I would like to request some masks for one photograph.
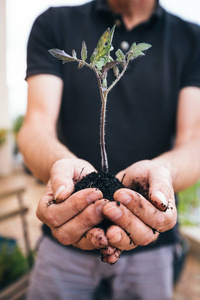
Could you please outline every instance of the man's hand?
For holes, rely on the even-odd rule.
[[[156,240],[160,232],[166,231],[172,228],[176,224],[177,214],[171,177],[169,173],[168,169],[153,162],[145,160],[132,165],[125,170],[117,174],[117,177],[121,180],[125,173],[123,183],[127,188],[116,191],[114,195],[114,199],[119,202],[110,202],[103,207],[103,213],[105,217],[111,220],[115,224],[108,229],[106,234],[110,245],[122,250],[128,250],[132,249],[138,245],[143,246],[148,244]],[[144,196],[133,190],[137,188]]]
[[[78,159],[63,159],[56,162],[52,167],[50,177],[45,194],[40,201],[37,210],[37,217],[51,228],[52,234],[58,241],[64,245],[73,245],[84,250],[90,250],[102,248],[108,246],[108,242],[105,234],[103,230],[99,228],[93,228],[103,221],[104,217],[102,213],[103,206],[110,201],[103,199],[102,193],[98,190],[94,188],[88,188],[73,194],[74,186],[75,182],[87,174],[96,170],[88,162]]]

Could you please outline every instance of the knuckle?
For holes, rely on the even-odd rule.
[[[55,213],[54,215],[54,211],[50,208],[48,213],[46,217],[46,222],[52,227],[58,227],[59,225],[59,223],[57,219]]]
[[[168,218],[166,220],[166,230],[169,230],[175,226],[177,222],[177,213],[176,213],[172,216],[168,216]]]
[[[162,231],[166,224],[164,223],[166,223],[166,219],[165,214],[164,212],[160,212],[156,217],[152,226],[152,227],[160,232],[162,232]]]
[[[78,199],[74,199],[73,203],[71,207],[73,214],[74,215],[78,215],[80,212],[80,207],[79,209],[80,204],[79,206],[76,200]]]
[[[130,233],[130,230],[133,226],[132,222],[130,218],[127,218],[126,222],[123,226],[123,229],[127,232],[125,233]]]
[[[147,234],[144,234],[140,241],[141,242],[137,245],[143,246],[146,246],[147,245],[153,241],[152,236],[150,233],[145,233]]]
[[[88,215],[87,217],[82,220],[82,225],[84,228],[88,228],[89,229],[94,227],[96,223],[93,217]]]
[[[61,230],[58,230],[54,235],[55,237],[61,244],[65,245],[69,245],[73,244],[73,240],[71,239],[70,235],[63,232],[63,230],[59,229]]]

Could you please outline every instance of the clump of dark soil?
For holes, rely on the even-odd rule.
[[[103,197],[111,201],[114,201],[113,196],[116,191],[121,188],[125,187],[122,182],[121,182],[112,174],[104,172],[100,172],[96,173],[97,172],[92,172],[84,177],[79,181],[77,182],[75,186],[74,193],[83,189],[88,188],[95,188],[99,189],[103,193]],[[105,230],[112,224],[109,220],[105,219],[99,226]],[[116,204],[119,205],[119,203]]]

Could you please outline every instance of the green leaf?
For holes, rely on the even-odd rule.
[[[118,49],[115,54],[116,54],[117,59],[118,61],[122,61],[125,60],[125,56],[123,52],[119,49]]]
[[[108,28],[102,35],[99,40],[97,44],[97,48],[96,46],[97,52],[101,52],[105,45],[108,41],[110,36],[110,28]]]
[[[117,65],[113,67],[113,72],[116,77],[116,79],[119,75],[119,67],[118,69]]]
[[[96,48],[95,48],[90,59],[91,64],[94,65],[95,64],[95,60],[97,52]]]
[[[102,58],[97,61],[96,62],[95,64],[98,70],[101,71],[103,66],[107,63],[107,59],[104,57]]]
[[[84,62],[87,58],[87,49],[85,41],[83,41],[82,44],[81,57]]]
[[[137,50],[143,52],[141,51],[145,51],[152,47],[150,44],[144,43],[139,43],[137,46]]]
[[[102,50],[97,53],[96,58],[97,61],[101,58],[106,56],[108,53],[111,47],[111,45],[106,45],[108,46],[105,46]],[[108,56],[107,59],[108,61]]]
[[[116,25],[114,25],[111,30],[108,37],[107,44],[110,45],[112,44],[113,37]]]
[[[150,44],[144,43],[139,43],[137,46],[136,43],[133,43],[131,47],[129,52],[127,54],[127,60],[129,61],[134,59],[140,56],[144,56],[145,54],[141,51],[145,51],[148,50],[151,46]]]
[[[62,60],[63,64],[64,63],[72,61],[76,61],[77,59],[74,58],[66,53],[65,52],[64,50],[54,49],[50,49],[49,51],[51,55],[60,60]]]
[[[128,61],[132,60],[138,57],[146,55],[142,52],[140,51],[136,51],[134,52],[129,52],[127,58]]]
[[[93,66],[98,64],[98,69],[109,61],[110,55],[110,51],[114,49],[113,48],[112,45],[111,45],[115,28],[115,26],[114,25],[110,31],[109,27],[102,35],[99,40],[97,44],[97,46],[94,50],[90,60]],[[102,57],[103,59],[104,64],[102,62]],[[101,60],[101,62],[98,61]],[[107,59],[106,57],[107,55]]]
[[[72,56],[73,58],[77,58],[77,55],[75,50],[73,48],[72,52]]]
[[[130,51],[135,51],[137,46],[135,42],[134,42],[130,48],[129,52]]]

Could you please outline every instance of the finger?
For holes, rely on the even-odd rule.
[[[62,202],[72,194],[76,180],[79,180],[84,176],[94,171],[95,171],[94,167],[86,161],[78,159],[62,159],[58,161],[52,166],[52,168],[50,174],[52,187],[54,198],[57,202]]]
[[[137,247],[137,245],[135,245],[129,236],[121,227],[115,225],[111,225],[107,230],[106,235],[108,239],[109,245],[110,245],[119,249],[128,251],[133,249]]]
[[[50,174],[52,189],[55,201],[59,202],[63,201],[71,195],[74,189],[74,183],[73,179],[74,173],[74,167],[70,159],[67,161],[63,159],[58,161],[53,165],[51,169]]]
[[[171,176],[169,171],[167,168],[160,166],[155,166],[150,169],[149,174],[149,199],[155,206],[161,210],[166,210],[166,209],[168,205],[168,201],[174,202],[175,203],[174,197],[174,193],[173,189]]]
[[[106,204],[103,209],[103,213],[105,217],[112,221],[114,224],[119,226],[126,231],[130,238],[132,242],[136,245],[144,246],[152,242],[157,239],[158,235],[158,232],[155,232],[148,226],[136,216],[128,209],[122,204],[119,207],[116,202],[111,202],[107,204]]]
[[[68,222],[57,228],[51,228],[53,236],[62,244],[65,245],[69,245],[77,243],[87,231],[98,225],[103,221],[104,217],[102,212],[103,206],[110,201],[103,199],[102,200],[98,200],[93,204],[92,204],[87,207],[79,214],[72,219],[68,221]]]
[[[99,228],[92,228],[92,229],[85,233],[83,237],[76,243],[73,245],[76,247],[83,250],[91,250],[103,248],[107,246],[108,246],[108,242],[107,238],[103,229]]]
[[[129,211],[130,211],[147,225],[153,229],[157,230],[159,232],[163,232],[170,229],[176,225],[177,219],[177,212],[175,204],[169,200],[168,207],[167,211],[162,211],[156,208],[152,203],[148,201],[142,196],[138,193],[129,189],[121,189],[116,191],[114,195],[114,199],[119,202],[126,206]]]
[[[85,189],[75,193],[68,198],[67,201],[61,202],[62,203],[48,205],[49,202],[53,197],[52,193],[45,194],[39,203],[38,208],[36,214],[39,219],[50,227],[58,227],[62,225],[79,214],[81,212],[89,205],[97,200],[101,199],[103,196],[102,192],[94,188]]]
[[[110,255],[104,253],[103,250],[99,250],[102,252],[103,252],[101,257],[101,261],[102,261],[111,265],[116,263],[119,258],[120,258],[122,251],[118,249],[115,249],[114,253],[113,253]]]

